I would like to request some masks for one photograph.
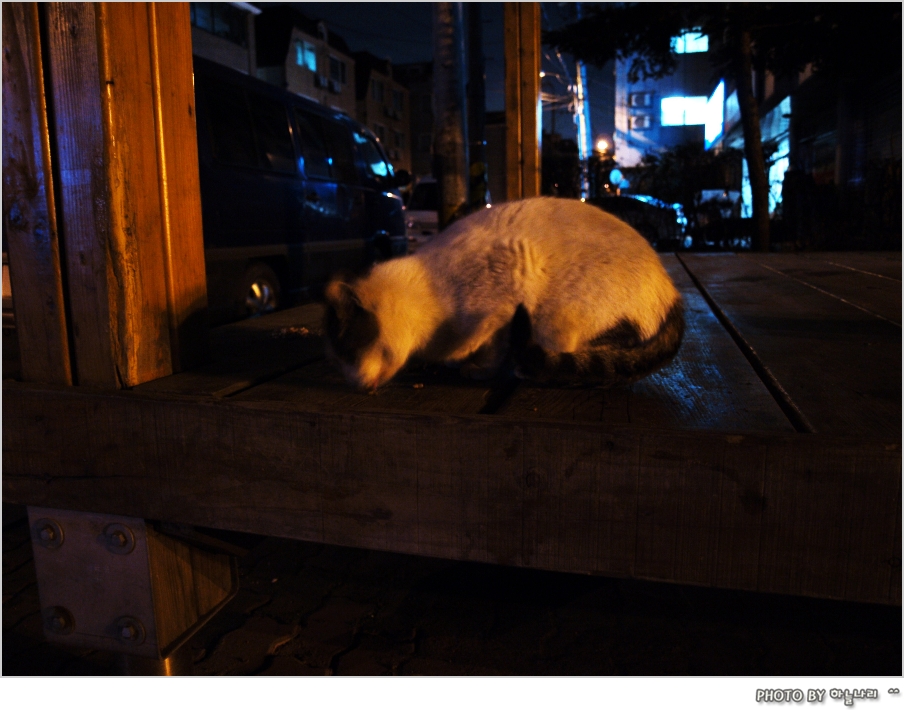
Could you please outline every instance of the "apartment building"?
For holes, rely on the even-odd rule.
[[[202,57],[256,77],[255,17],[261,14],[261,10],[251,4],[241,2],[227,3],[189,2],[193,53]]]
[[[257,74],[259,78],[352,116],[356,114],[355,81],[355,61],[344,39],[328,28],[325,22],[313,20],[288,5],[266,6],[255,22],[257,55]]]
[[[411,172],[410,98],[408,89],[394,77],[393,67],[389,60],[380,59],[369,52],[354,53],[356,93],[356,118],[374,133],[385,149],[394,167]]]

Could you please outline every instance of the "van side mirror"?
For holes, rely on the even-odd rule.
[[[411,176],[409,172],[403,169],[395,171],[394,182],[394,186],[398,187],[402,187],[406,186],[411,183]]]

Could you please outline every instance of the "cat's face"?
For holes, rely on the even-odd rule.
[[[381,325],[376,304],[371,303],[356,289],[355,285],[334,279],[325,290],[326,306],[324,330],[327,338],[328,353],[339,366],[345,378],[352,384],[364,390],[372,391],[389,380],[402,368],[407,358],[388,342],[386,324]]]

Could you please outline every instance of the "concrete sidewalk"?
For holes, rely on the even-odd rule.
[[[187,644],[194,674],[208,675],[794,675],[901,675],[901,608],[534,571],[342,548],[264,537],[240,562],[240,591],[227,607]],[[44,641],[27,524],[19,508],[4,506],[3,551],[3,675],[116,675],[122,673],[116,653],[69,650]]]

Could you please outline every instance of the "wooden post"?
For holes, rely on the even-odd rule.
[[[17,318],[22,378],[27,381],[72,384],[72,372],[65,314],[58,231],[56,217],[37,3],[2,3],[3,29],[3,212],[10,264],[10,278]]]
[[[200,209],[189,18],[186,3],[51,3],[38,9],[44,27],[47,87],[50,107],[49,129],[65,289],[73,347],[75,380],[78,384],[112,388],[129,387],[179,371],[202,360],[206,344],[206,289]],[[28,269],[10,252],[11,272]],[[13,284],[15,303],[30,289]],[[22,337],[28,340],[32,323],[20,322]]]
[[[3,7],[3,132],[4,226],[9,238],[10,271],[24,379],[68,385],[77,384],[109,389],[131,387],[201,363],[207,351],[207,304],[199,186],[190,23],[187,3],[5,3]],[[30,514],[44,520],[32,534],[48,636],[57,640],[164,660],[235,592],[235,576],[229,555],[217,554],[158,533],[141,519],[119,521],[104,550],[98,526],[111,517],[62,509],[52,513],[66,525],[47,519],[47,511],[30,508]],[[125,555],[139,545],[146,555]]]
[[[504,3],[506,111],[506,123],[507,199],[512,200],[540,195],[540,12],[539,3],[528,2],[518,3]]]

